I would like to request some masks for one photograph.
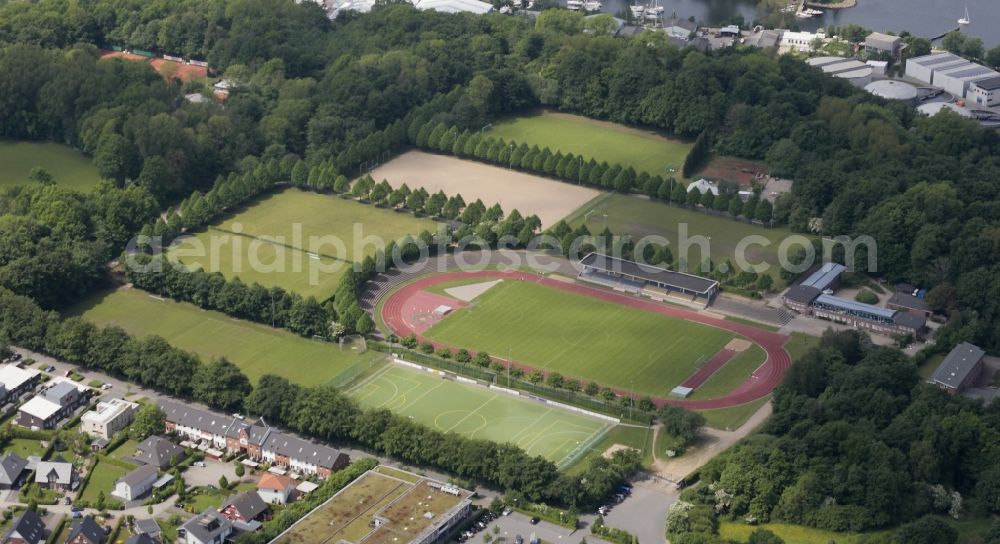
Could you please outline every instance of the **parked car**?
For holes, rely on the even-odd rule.
[[[72,512],[80,512],[82,511],[82,507],[77,506],[73,506],[71,509]]]
[[[515,536],[514,544],[523,544],[524,542],[524,540],[522,536],[518,534],[518,535]]]
[[[512,513],[512,509],[508,508],[506,508],[502,511],[502,515],[504,516],[508,516]]]
[[[82,512],[78,510],[74,510],[72,514],[72,518],[75,519],[80,519],[82,516]]]
[[[206,467],[206,464],[204,462],[200,461],[197,461],[193,463],[193,466],[202,468]]]
[[[50,373],[54,371],[55,371],[55,367],[51,365],[49,365],[49,366],[45,368],[45,372]]]
[[[72,504],[72,499],[68,496],[64,498],[64,505],[68,505]]]
[[[530,524],[535,525],[539,523],[540,519],[537,517],[532,517],[529,521]]]
[[[22,359],[22,355],[19,353],[15,353],[9,358],[14,361],[18,361]]]
[[[112,384],[106,383],[101,386],[102,391],[103,390],[108,390],[112,388],[113,387]]]

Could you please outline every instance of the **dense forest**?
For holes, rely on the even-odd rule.
[[[995,403],[985,408],[980,401],[952,395],[919,380],[914,360],[894,349],[873,347],[864,333],[827,331],[818,347],[791,368],[783,385],[774,392],[774,413],[760,432],[715,459],[700,471],[702,485],[684,493],[681,503],[671,511],[672,531],[712,534],[720,519],[790,522],[836,531],[869,531],[932,515],[956,517],[1000,513],[1000,468],[995,461],[1000,451],[1000,406]],[[896,542],[956,542],[946,525],[942,533],[925,529],[919,541],[897,535]],[[674,542],[722,542],[714,538],[682,537]],[[1000,523],[986,542],[998,542]],[[884,534],[869,541],[886,542]]]
[[[0,3],[0,72],[19,76],[0,78],[0,138],[65,142],[90,154],[105,182],[84,195],[47,183],[7,189],[0,199],[0,332],[14,342],[227,408],[249,391],[250,409],[314,436],[355,440],[381,451],[565,504],[591,504],[633,465],[632,460],[593,468],[594,488],[582,489],[546,463],[478,442],[440,449],[452,440],[384,412],[362,412],[331,390],[297,388],[273,379],[253,390],[232,365],[201,362],[157,339],[133,340],[116,328],[98,330],[48,311],[77,302],[105,277],[106,262],[121,254],[126,241],[141,230],[168,234],[180,223],[159,213],[178,204],[189,213],[217,213],[227,180],[275,180],[274,173],[307,183],[312,172],[328,183],[356,176],[359,164],[417,143],[424,126],[474,131],[498,117],[538,106],[659,129],[721,154],[766,161],[773,173],[795,179],[792,195],[774,207],[774,218],[797,231],[872,236],[878,241],[878,275],[930,288],[927,301],[948,320],[936,336],[938,350],[968,339],[996,353],[1000,347],[1000,137],[952,114],[920,119],[907,105],[881,102],[792,58],[746,47],[710,54],[671,46],[662,34],[645,33],[628,40],[584,32],[581,15],[554,9],[532,18],[438,14],[396,4],[330,21],[314,3],[285,0],[43,0]],[[997,512],[1000,473],[995,469],[997,409],[986,409],[918,385],[912,361],[894,351],[869,348],[857,338],[832,337],[793,371],[775,395],[775,415],[764,434],[746,442],[702,475],[732,497],[717,515],[778,519],[835,529],[865,529],[892,525],[953,508],[957,492],[968,510]],[[99,47],[111,44],[203,59],[236,84],[226,104],[188,102],[184,94],[209,91],[201,83],[166,82],[145,63],[99,58]],[[310,415],[309,407],[327,402],[347,415],[344,428],[328,428]],[[355,311],[357,282],[350,282],[332,301],[337,314]],[[257,401],[263,389],[277,398],[295,398],[283,413]],[[288,296],[287,303],[315,318],[319,304]],[[717,498],[691,497],[694,511]],[[314,319],[302,321],[305,335],[320,327]],[[479,461],[504,459],[501,472]],[[365,428],[388,429],[379,436],[363,434]]]

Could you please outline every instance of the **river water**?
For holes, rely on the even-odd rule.
[[[982,38],[987,49],[1000,43],[1000,0],[859,0],[855,7],[842,10],[827,10],[822,17],[798,21],[802,30],[812,30],[829,25],[855,23],[872,30],[898,33],[906,29],[913,34],[926,37],[937,36],[957,27],[957,19],[963,15],[967,4],[971,21],[963,30],[966,34]],[[752,0],[657,0],[665,9],[664,14],[668,17],[673,13],[682,18],[693,16],[699,21],[710,24],[716,24],[740,13],[748,23],[757,15],[756,1]],[[615,14],[629,4],[629,0],[603,0],[604,11]]]

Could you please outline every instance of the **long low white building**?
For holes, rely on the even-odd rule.
[[[956,97],[965,98],[971,83],[1000,76],[997,72],[983,66],[972,63],[948,70],[935,73],[934,81],[934,85],[942,88]]]
[[[910,77],[917,80],[926,85],[930,85],[934,84],[934,76],[936,72],[948,70],[972,63],[951,53],[941,52],[918,57],[907,59],[906,63],[905,72],[906,76]]]

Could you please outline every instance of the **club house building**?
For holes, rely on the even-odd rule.
[[[453,528],[471,512],[471,492],[454,486],[397,469],[379,466],[367,472],[316,508],[274,539],[271,544],[433,544],[442,541]]]
[[[665,300],[668,296],[674,299],[683,298],[687,302],[697,302],[704,306],[709,305],[719,289],[719,283],[714,280],[686,273],[673,271],[651,265],[643,264],[598,253],[590,253],[578,262],[583,269],[578,278],[587,282],[605,286],[619,291],[645,295],[656,300]]]

